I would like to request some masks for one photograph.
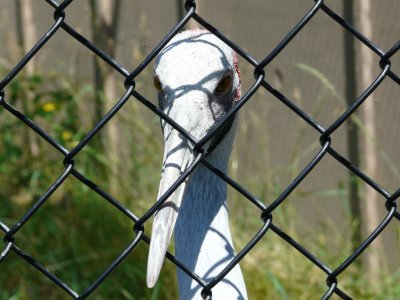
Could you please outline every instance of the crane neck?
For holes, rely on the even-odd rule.
[[[176,257],[203,279],[208,282],[218,275],[235,256],[229,225],[229,220],[226,200],[227,192],[227,186],[225,182],[204,166],[200,164],[191,176],[175,228],[175,251]],[[238,264],[225,278],[212,289],[213,299],[247,299],[246,287]],[[226,173],[233,135],[232,129],[207,157],[207,161]],[[201,299],[201,286],[184,272],[178,269],[178,281],[181,300]]]

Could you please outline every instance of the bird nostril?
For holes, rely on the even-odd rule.
[[[160,80],[156,75],[154,78],[154,86],[157,90],[161,92],[163,90],[162,85]]]

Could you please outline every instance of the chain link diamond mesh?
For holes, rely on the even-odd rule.
[[[161,197],[143,216],[138,216],[101,188],[74,168],[74,159],[103,128],[124,106],[128,100],[138,101],[180,131],[185,137],[190,138],[188,134],[149,100],[135,89],[135,79],[152,61],[168,42],[172,38],[182,29],[189,20],[193,19],[218,37],[235,50],[239,56],[253,66],[254,74],[254,81],[250,88],[245,92],[240,101],[226,116],[221,124],[199,141],[193,141],[199,154],[192,167],[188,169],[174,185],[175,189],[200,163],[204,165],[240,193],[253,205],[258,208],[262,222],[258,231],[248,244],[238,253],[236,257],[219,275],[207,283],[175,258],[171,253],[167,253],[167,259],[183,270],[203,287],[202,295],[206,299],[212,299],[212,289],[266,235],[272,233],[277,235],[302,254],[305,260],[309,260],[326,274],[326,291],[321,299],[328,299],[334,294],[343,299],[352,299],[350,295],[340,288],[338,276],[346,270],[387,226],[396,219],[400,220],[400,215],[397,209],[397,199],[400,194],[400,188],[392,193],[388,192],[334,148],[332,144],[332,136],[368,98],[371,93],[385,80],[392,80],[395,84],[400,85],[400,77],[391,68],[391,57],[400,50],[400,40],[387,51],[381,49],[341,17],[321,0],[311,3],[311,8],[271,52],[266,54],[264,59],[258,61],[227,37],[219,30],[196,13],[196,1],[185,1],[186,13],[182,19],[158,44],[142,62],[132,71],[127,70],[105,52],[66,23],[65,17],[68,13],[68,7],[74,0],[66,0],[59,4],[52,0],[44,0],[54,8],[54,23],[35,45],[6,76],[0,83],[0,106],[22,122],[63,155],[64,170],[48,189],[15,224],[10,227],[0,220],[0,228],[3,233],[4,244],[0,257],[0,263],[7,259],[10,253],[14,252],[20,259],[31,265],[74,299],[84,299],[94,292],[108,276],[112,278],[112,271],[117,268],[139,243],[149,243],[149,238],[144,232],[144,225],[161,205],[166,201],[167,197]],[[12,106],[8,101],[4,90],[24,67],[59,30],[63,30],[100,58],[124,77],[125,92],[116,104],[80,142],[72,150],[67,150],[35,122]],[[124,215],[135,223],[131,242],[96,280],[81,293],[72,289],[68,282],[64,282],[27,253],[18,247],[18,239],[14,237],[58,188],[63,185],[66,179],[72,176],[78,180],[114,206]],[[320,149],[297,176],[271,204],[267,205],[254,196],[240,184],[213,166],[203,158],[201,149],[229,119],[244,106],[258,89],[265,89],[319,134]],[[308,23],[316,14],[327,14],[333,22],[342,27],[372,51],[379,59],[380,73],[358,98],[329,126],[325,127],[317,122],[305,111],[300,108],[287,96],[275,89],[269,81],[264,70],[279,54],[286,47],[291,47],[291,41]],[[313,169],[328,155],[333,158],[381,195],[382,205],[387,209],[387,214],[371,234],[343,261],[333,266],[328,266],[299,242],[278,227],[273,221],[274,212],[287,198]]]

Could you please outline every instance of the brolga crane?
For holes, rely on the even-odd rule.
[[[183,31],[175,36],[160,53],[156,60],[154,74],[154,84],[158,91],[159,107],[189,133],[193,137],[198,140],[205,136],[215,125],[240,99],[240,81],[236,54],[232,49],[214,35],[204,30]],[[225,182],[200,163],[193,172],[175,191],[155,214],[152,231],[147,270],[147,285],[153,288],[157,279],[175,226],[175,257],[207,282],[216,276],[235,256],[229,225],[229,220],[226,200],[227,186]],[[185,137],[166,122],[161,120],[165,144],[162,174],[158,196],[160,198],[179,177],[195,160],[193,145]],[[211,150],[205,159],[220,170],[226,172],[233,141],[236,121],[233,119],[218,136],[211,139],[202,149]],[[247,299],[247,293],[240,267],[236,265],[221,282],[212,288],[212,299]],[[201,299],[201,286],[178,267],[177,273],[180,299]]]

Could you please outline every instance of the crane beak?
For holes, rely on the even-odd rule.
[[[164,259],[174,228],[185,191],[189,177],[185,181],[181,183],[177,189],[171,194],[167,200],[156,213],[153,223],[150,247],[148,259],[147,272],[147,286],[150,288],[154,287],[159,275]],[[194,160],[194,156],[188,141],[177,131],[167,126],[164,130],[169,129],[169,132],[164,132],[165,140],[165,145],[163,167],[162,176],[159,187],[158,200],[170,188],[187,168],[191,165]]]

